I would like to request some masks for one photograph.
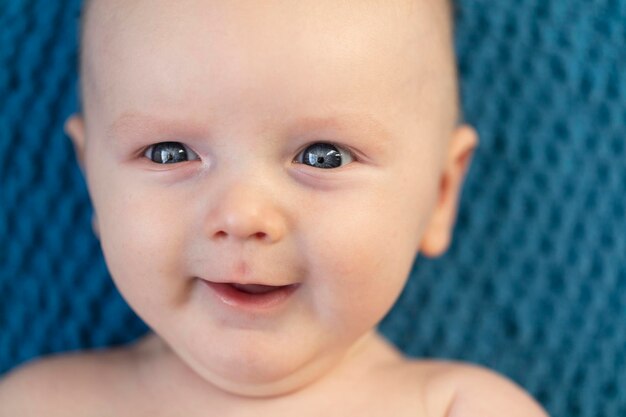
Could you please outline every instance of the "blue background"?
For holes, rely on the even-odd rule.
[[[626,416],[626,210],[626,0],[526,0],[508,1],[464,0],[458,2],[456,39],[466,120],[476,126],[482,138],[465,185],[452,247],[439,259],[418,258],[404,293],[379,328],[410,356],[460,359],[482,364],[507,375],[531,392],[555,416]],[[73,150],[61,127],[66,117],[77,108],[76,86],[77,28],[80,1],[0,0],[0,374],[34,357],[62,351],[109,346],[129,342],[146,331],[145,325],[132,313],[110,281],[97,241],[90,230],[91,209],[84,181],[74,160]]]

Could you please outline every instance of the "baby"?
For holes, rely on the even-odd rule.
[[[451,7],[445,0],[343,1],[330,0],[266,1],[238,0],[91,0],[84,11],[81,65],[82,112],[69,118],[65,127],[74,143],[94,207],[94,223],[109,270],[123,297],[153,331],[134,344],[107,350],[59,355],[27,363],[0,382],[0,417],[55,416],[234,416],[446,416],[453,417],[546,416],[541,407],[510,380],[482,368],[462,363],[409,359],[377,332],[376,327],[400,295],[418,252],[433,258],[445,252],[450,243],[462,183],[478,138],[473,128],[459,123],[458,94],[452,36]]]

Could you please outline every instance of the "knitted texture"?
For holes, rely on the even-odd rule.
[[[510,377],[534,395],[554,416],[626,416],[626,278],[626,78],[626,0],[526,0],[508,1],[458,0],[456,37],[465,119],[479,130],[480,140],[463,191],[452,245],[444,256],[434,259],[418,257],[401,298],[379,326],[382,332],[410,356],[457,359],[481,364]],[[75,162],[72,147],[62,130],[64,119],[77,108],[77,22],[81,1],[0,0],[0,374],[32,358],[68,350],[97,348],[125,343],[143,334],[147,329],[126,304],[111,281],[90,224],[91,210],[85,183]]]

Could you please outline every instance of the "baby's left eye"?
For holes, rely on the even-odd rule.
[[[162,142],[149,146],[143,155],[153,162],[159,164],[172,164],[191,160],[198,159],[198,155],[185,145],[178,142]]]
[[[337,168],[353,161],[353,157],[350,151],[346,150],[341,147],[332,144],[319,142],[312,144],[299,153],[294,162],[300,163],[318,168],[327,169]]]

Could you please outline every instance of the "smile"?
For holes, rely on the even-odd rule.
[[[300,284],[295,284],[280,286],[274,286],[255,284],[219,283],[203,280],[202,281],[211,291],[219,301],[227,305],[238,309],[252,312],[257,311],[265,311],[276,308],[286,302],[300,286]]]

